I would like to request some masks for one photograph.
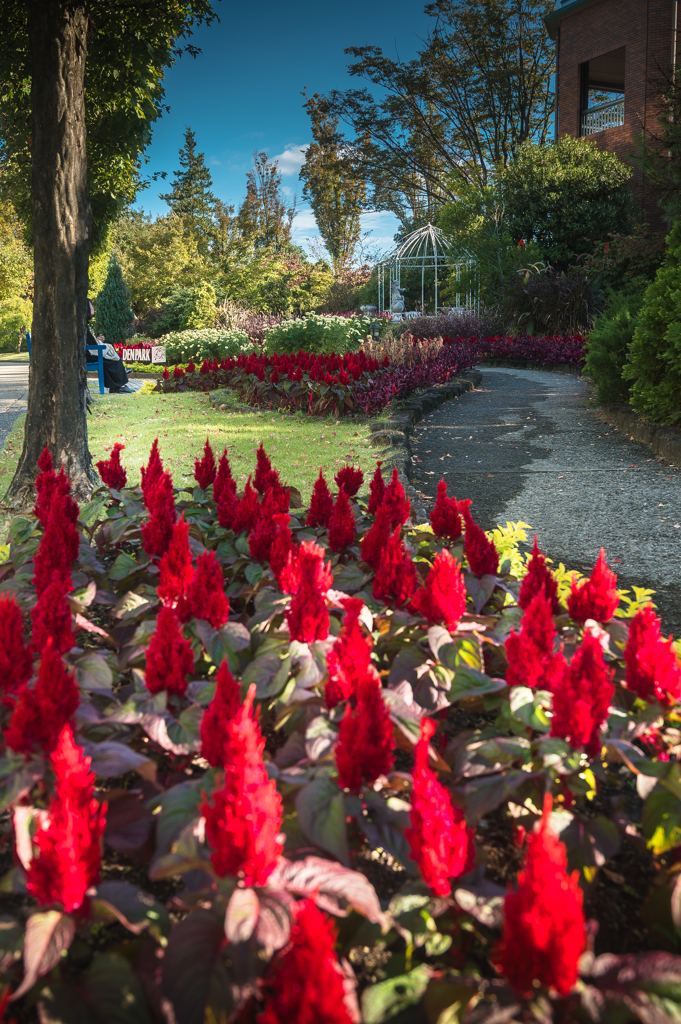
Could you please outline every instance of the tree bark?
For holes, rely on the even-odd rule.
[[[14,508],[23,505],[33,496],[38,457],[47,444],[57,467],[63,463],[76,497],[87,499],[97,480],[88,446],[86,414],[86,356],[85,351],[89,249],[92,222],[88,188],[84,90],[87,47],[88,7],[81,0],[28,0],[28,31],[31,54],[32,162],[32,205],[35,277],[28,407],[22,455],[7,495]]]

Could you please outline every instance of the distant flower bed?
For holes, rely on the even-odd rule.
[[[541,336],[533,337],[526,335],[516,337],[498,336],[483,338],[471,338],[447,337],[443,339],[446,344],[454,346],[465,345],[476,345],[479,359],[502,359],[534,361],[545,365],[553,363],[560,364],[580,365],[586,355],[586,340],[581,334],[571,335]]]
[[[193,390],[210,391],[225,388],[234,389],[245,404],[272,409],[302,410],[313,415],[332,414],[338,416],[356,413],[373,416],[378,414],[393,400],[406,397],[415,390],[445,382],[457,373],[474,365],[478,355],[474,347],[442,346],[436,356],[411,365],[391,366],[387,356],[380,362],[362,351],[343,355],[318,355],[302,352],[292,355],[240,355],[237,359],[207,360],[199,367],[191,362],[186,369],[177,366],[172,372],[166,369],[158,387],[165,392]]]

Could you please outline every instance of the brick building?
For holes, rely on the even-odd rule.
[[[556,44],[556,136],[589,137],[601,148],[614,152],[624,161],[634,152],[635,137],[656,120],[658,104],[654,82],[660,71],[676,63],[678,0],[564,0],[545,20],[550,35]],[[634,179],[642,214],[653,227],[664,227],[655,197],[640,171],[636,171]]]

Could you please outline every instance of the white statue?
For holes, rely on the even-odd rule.
[[[405,308],[404,296],[406,289],[400,288],[398,281],[394,280],[391,283],[391,303],[390,308],[391,312],[400,314],[404,312]]]

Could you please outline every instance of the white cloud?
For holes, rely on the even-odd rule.
[[[290,145],[286,146],[283,152],[272,157],[271,160],[277,162],[280,173],[284,176],[293,175],[297,175],[305,159],[305,152],[310,144],[308,143],[301,145]]]
[[[222,166],[222,161],[221,161],[216,158],[210,158],[209,163],[212,166]]]

